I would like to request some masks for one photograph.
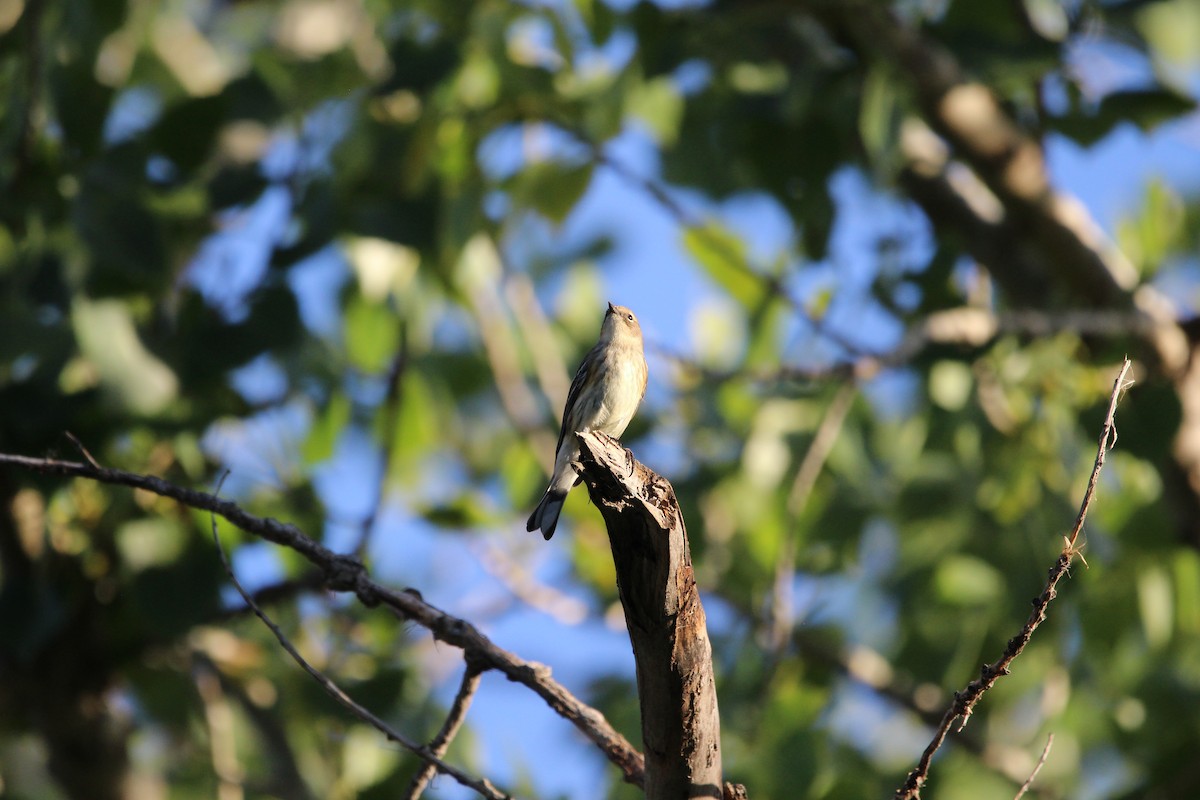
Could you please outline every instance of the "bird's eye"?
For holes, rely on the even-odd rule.
[[[629,321],[633,321],[634,320],[634,316],[630,313],[631,314],[627,314],[627,318]]]

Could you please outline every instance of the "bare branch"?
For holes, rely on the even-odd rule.
[[[1054,740],[1054,734],[1050,733],[1041,754],[1030,775],[1021,786],[1013,800],[1019,800],[1027,793],[1036,777],[1044,765],[1046,761]]]
[[[1094,496],[1097,482],[1105,460],[1107,451],[1116,445],[1117,437],[1115,422],[1115,411],[1122,393],[1132,382],[1126,383],[1125,378],[1131,366],[1131,362],[1127,357],[1115,382],[1105,420],[1099,439],[1097,454],[1080,508],[1071,532],[1067,538],[1069,547],[1073,547],[1082,528]]]
[[[999,660],[994,664],[983,664],[979,678],[972,681],[962,692],[956,692],[953,703],[943,716],[932,740],[923,753],[916,768],[909,774],[904,784],[894,795],[894,800],[912,800],[920,797],[920,790],[926,781],[931,760],[944,741],[956,721],[961,719],[959,730],[966,724],[980,699],[1000,677],[1009,674],[1009,665],[1025,648],[1034,632],[1046,618],[1047,608],[1056,595],[1056,585],[1068,571],[1075,556],[1080,555],[1074,540],[1082,526],[1094,494],[1095,481],[1104,462],[1105,451],[1115,444],[1115,410],[1121,394],[1129,385],[1125,379],[1131,365],[1130,359],[1126,359],[1114,383],[1108,411],[1099,441],[1098,452],[1091,479],[1072,532],[1053,567],[1049,571],[1046,585],[1042,593],[1032,601],[1033,610],[1019,633],[1009,640]]]
[[[646,750],[645,792],[647,800],[686,798],[717,798],[735,789],[722,783],[719,715],[706,619],[696,583],[683,518],[671,484],[635,460],[615,439],[598,432],[576,433],[581,447],[580,474],[605,521],[613,556],[619,593],[635,658],[643,738]]]
[[[291,578],[259,588],[251,594],[258,606],[270,605],[293,598],[304,593],[322,589],[325,585],[325,577],[321,572],[314,570],[296,578]],[[237,618],[252,612],[252,607],[244,605],[223,610],[216,617],[217,621]]]
[[[474,696],[479,686],[483,669],[468,659],[460,686],[441,729],[428,746],[429,751],[440,758],[444,756],[450,744],[463,723]],[[401,800],[417,800],[437,772],[435,766],[429,761],[413,776]]]
[[[141,489],[174,499],[191,508],[216,513],[244,531],[295,551],[321,570],[326,587],[334,591],[353,592],[366,607],[385,606],[400,617],[427,628],[436,639],[464,650],[468,657],[504,674],[510,680],[522,684],[539,696],[559,715],[573,724],[621,770],[625,781],[641,787],[644,777],[644,757],[595,709],[583,703],[552,677],[548,666],[526,660],[494,644],[471,623],[448,614],[424,601],[416,590],[392,590],[372,580],[360,560],[333,552],[289,524],[250,514],[235,503],[173,484],[157,477],[81,463],[0,453],[0,463],[52,475],[78,477]]]
[[[355,701],[331,680],[302,656],[276,623],[265,614],[237,578],[221,544],[215,514],[211,514],[212,538],[223,566],[232,584],[258,618],[265,624],[288,654],[332,697],[355,716],[379,731],[390,740],[413,753],[437,770],[452,777],[460,784],[475,791],[489,800],[510,800],[511,795],[500,791],[485,779],[476,778],[445,762],[431,748],[419,745],[394,729],[373,713]]]

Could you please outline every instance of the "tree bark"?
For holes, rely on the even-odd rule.
[[[645,755],[645,793],[648,800],[679,800],[683,798],[719,798],[723,796],[719,717],[706,619],[695,582],[684,521],[670,483],[638,462],[614,439],[598,432],[580,433],[582,479],[605,520],[615,563],[618,587],[635,658]]]

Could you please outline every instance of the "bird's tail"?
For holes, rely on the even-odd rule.
[[[541,530],[545,540],[549,540],[554,534],[561,511],[567,495],[567,491],[558,491],[553,486],[548,489],[531,515],[527,522],[527,531]]]

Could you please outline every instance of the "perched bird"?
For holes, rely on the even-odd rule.
[[[578,459],[581,453],[574,432],[599,431],[619,438],[630,422],[643,398],[647,384],[647,366],[644,355],[642,333],[637,318],[628,308],[609,303],[598,341],[584,358],[570,387],[556,449],[555,464],[548,488],[527,522],[527,531],[541,530],[546,541],[552,537],[567,493],[582,480],[570,464]]]

